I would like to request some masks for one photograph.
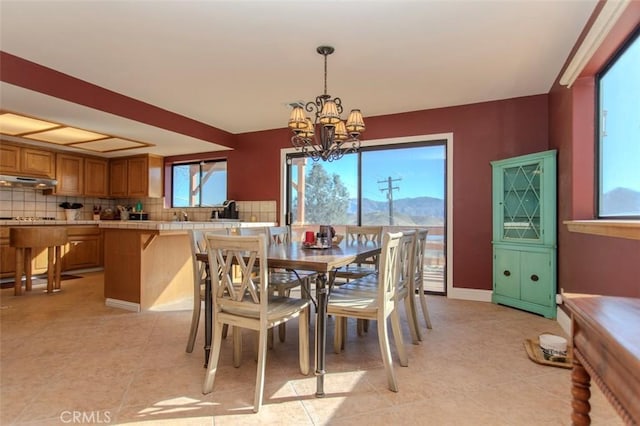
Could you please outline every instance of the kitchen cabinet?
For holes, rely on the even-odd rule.
[[[55,177],[55,153],[45,150],[24,146],[9,144],[3,141],[0,145],[0,173],[12,175],[18,175],[53,178]]]
[[[84,195],[84,158],[80,156],[58,153],[56,156],[56,178],[58,183],[54,190],[54,194],[58,195],[79,196]]]
[[[111,159],[109,165],[110,195],[113,197],[127,197],[127,159]]]
[[[63,271],[100,267],[103,266],[102,235],[102,231],[96,226],[69,226],[67,230],[69,241],[65,247],[63,252],[62,267]]]
[[[141,197],[160,198],[163,194],[163,161],[162,157],[150,155],[140,155],[138,156],[114,159],[110,161],[110,193],[112,197]]]
[[[84,195],[92,197],[108,197],[109,193],[108,160],[98,158],[88,157],[84,159]]]
[[[556,310],[556,150],[532,154],[491,162],[493,175],[493,288],[492,301],[543,315],[548,318],[555,318]]]

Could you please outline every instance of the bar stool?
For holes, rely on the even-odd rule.
[[[16,248],[16,263],[14,295],[18,296],[22,294],[22,282],[23,265],[26,278],[25,283],[25,291],[32,291],[32,271],[31,269],[33,248],[47,247],[48,251],[47,276],[47,292],[52,293],[56,290],[60,290],[61,272],[61,255],[63,246],[68,242],[67,228],[55,226],[22,226],[10,228],[10,246]]]

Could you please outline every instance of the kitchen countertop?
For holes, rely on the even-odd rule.
[[[110,229],[139,229],[148,230],[171,231],[198,229],[205,229],[245,227],[276,226],[274,222],[252,222],[224,221],[219,220],[215,221],[126,221],[103,221],[99,222],[100,228]]]
[[[242,222],[235,220],[226,221],[218,219],[214,221],[155,221],[145,220],[141,221],[135,220],[121,221],[117,220],[109,221],[83,220],[70,221],[64,220],[0,220],[0,226],[23,226],[64,225],[70,226],[81,225],[97,225],[101,228],[108,229],[133,229],[156,230],[182,230],[214,228],[248,227],[271,226],[275,226],[275,222]]]

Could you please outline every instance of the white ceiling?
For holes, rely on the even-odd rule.
[[[0,50],[232,133],[237,133],[285,127],[289,112],[287,102],[313,99],[323,91],[323,59],[314,49],[325,43],[337,49],[328,59],[328,93],[342,98],[345,109],[360,108],[366,117],[547,93],[598,1],[594,0],[528,0],[301,1],[142,1],[0,1]],[[151,151],[163,155],[210,151],[222,147],[3,83],[0,87],[0,108],[91,130],[157,144]]]

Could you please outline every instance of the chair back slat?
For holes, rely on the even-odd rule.
[[[207,235],[207,242],[210,267],[220,271],[217,275],[212,275],[212,289],[216,299],[216,311],[219,312],[229,308],[241,306],[248,311],[259,311],[266,316],[267,300],[268,267],[267,262],[267,238],[264,234],[245,236],[226,236],[214,235]]]
[[[414,269],[416,235],[415,231],[403,231],[402,234],[399,245],[398,262],[398,268],[397,275],[398,279],[396,291],[399,298],[403,298],[412,291],[413,284],[412,280],[415,272]]]
[[[345,231],[347,243],[351,243],[360,242],[360,243],[373,242],[380,244],[382,237],[383,226],[355,226],[347,225]]]
[[[347,225],[345,232],[347,244],[364,243],[368,243],[372,242],[378,244],[382,242],[383,226],[355,226]],[[359,260],[357,264],[374,265],[377,270],[380,257],[376,255],[365,259]]]
[[[378,294],[380,306],[385,314],[392,311],[394,307],[397,280],[398,266],[398,256],[400,241],[403,233],[384,233],[382,240],[382,250],[380,256],[378,279]]]
[[[290,241],[290,231],[288,226],[272,226],[267,228],[269,237],[269,245],[279,245],[288,244]]]
[[[424,287],[424,254],[426,249],[428,230],[424,229],[417,229],[416,232],[415,255],[413,264],[414,266],[414,288],[421,291]]]

